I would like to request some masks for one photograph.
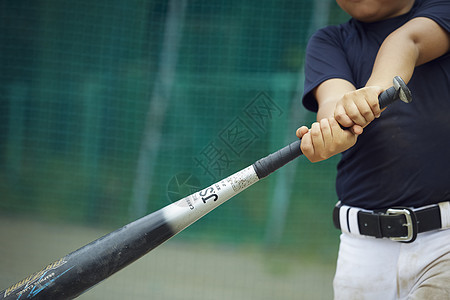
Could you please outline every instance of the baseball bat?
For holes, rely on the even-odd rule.
[[[2,299],[73,299],[95,285],[128,265],[163,243],[223,203],[302,154],[300,148],[301,141],[297,140],[283,148],[257,161],[253,164],[214,184],[160,209],[96,240],[52,263],[40,271],[29,276],[1,292]],[[394,77],[394,86],[383,92],[379,98],[381,109],[399,99],[407,103],[411,101],[410,91],[399,77]]]

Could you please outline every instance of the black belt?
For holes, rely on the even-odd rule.
[[[389,238],[393,240],[409,243],[414,241],[419,233],[440,229],[442,228],[441,219],[441,213],[438,204],[417,209],[412,209],[405,207],[397,207],[381,211],[369,211],[357,209],[352,214],[356,214],[357,220],[356,222],[359,230],[360,235],[370,236],[378,238]],[[333,214],[333,221],[336,228],[341,229],[341,221],[347,222],[346,227],[351,234],[350,218],[349,215],[350,209],[356,209],[338,203],[334,209]],[[345,220],[341,220],[341,215],[344,213]],[[346,209],[347,211],[342,213],[341,209]]]

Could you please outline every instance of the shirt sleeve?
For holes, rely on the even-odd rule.
[[[420,8],[415,13],[413,17],[425,17],[431,19],[437,23],[448,32],[450,32],[450,0],[428,0],[423,2]]]
[[[318,31],[312,36],[307,45],[305,59],[305,81],[303,97],[303,105],[309,110],[317,112],[318,108],[317,102],[312,92],[320,83],[332,78],[340,78],[345,79],[353,83],[352,77],[352,73],[348,64],[344,47],[342,45],[343,38],[340,35],[340,26],[329,26]]]

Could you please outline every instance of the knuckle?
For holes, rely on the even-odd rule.
[[[302,151],[305,155],[310,154],[313,152],[313,148],[310,140],[308,135],[305,135],[301,142],[300,147]]]
[[[320,126],[321,126],[321,130],[325,130],[328,131],[330,127],[330,125],[328,119],[323,119],[322,121],[321,119]]]
[[[361,113],[366,120],[372,121],[374,119],[374,115],[372,111],[368,108],[367,109],[363,109],[361,112]]]
[[[372,110],[377,111],[375,110],[379,110],[379,106],[378,99],[379,98],[375,97],[375,101],[370,101],[370,103],[369,104],[372,109]]]
[[[349,91],[351,92],[347,92],[342,96],[342,100],[344,101],[348,101],[353,96],[355,92],[353,91]]]
[[[320,129],[315,128],[311,130],[311,137],[313,138],[317,138],[321,136],[321,134]]]
[[[311,144],[305,145],[302,144],[301,147],[302,153],[312,162],[316,162],[314,161],[315,157],[314,152],[314,149]]]
[[[354,111],[350,111],[346,114],[351,118],[349,119],[355,120],[359,118],[360,114],[358,112]]]
[[[339,121],[343,121],[345,118],[346,114],[342,112],[337,112],[335,115],[335,119]]]

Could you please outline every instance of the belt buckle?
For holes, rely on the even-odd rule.
[[[410,209],[401,207],[403,208],[391,208],[386,211],[386,214],[389,215],[395,216],[396,215],[404,215],[406,220],[406,223],[402,225],[406,227],[407,227],[407,234],[406,236],[396,237],[391,237],[389,238],[393,241],[397,241],[406,243],[410,243],[414,241],[416,239],[417,235],[417,224],[414,212]]]

